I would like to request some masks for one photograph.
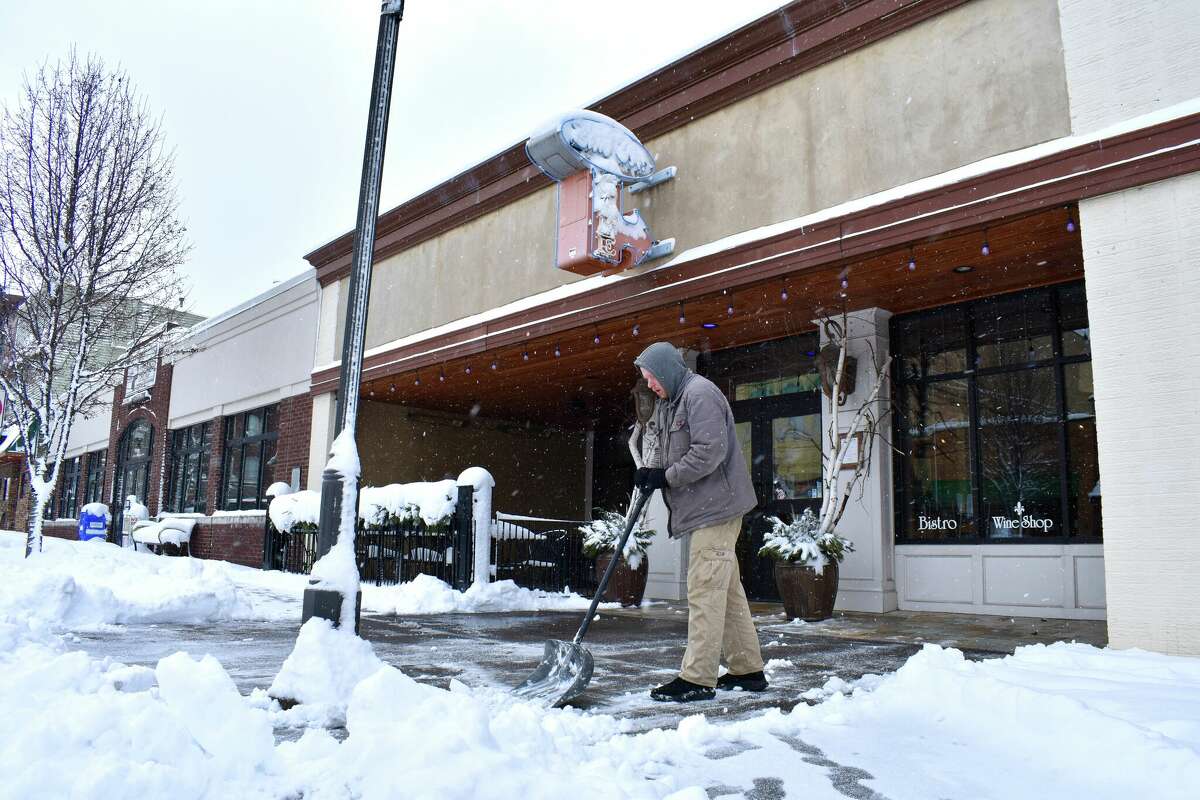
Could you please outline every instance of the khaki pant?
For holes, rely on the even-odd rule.
[[[682,663],[681,678],[709,688],[716,685],[720,658],[723,653],[730,672],[738,675],[760,671],[763,667],[758,637],[752,621],[747,599],[742,586],[734,546],[741,531],[741,516],[691,533],[687,581],[689,613],[688,620],[688,642]]]

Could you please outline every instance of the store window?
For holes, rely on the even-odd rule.
[[[898,368],[894,391],[896,431],[897,542],[1099,541],[1101,537],[1099,480],[1088,324],[1083,283],[1012,294],[893,319],[892,346]]]
[[[60,519],[74,519],[77,515],[78,503],[79,457],[62,461],[60,466],[59,487],[56,497],[52,497],[51,501],[47,503],[45,515],[48,518],[56,516]]]
[[[166,508],[170,511],[182,513],[204,513],[207,509],[207,495],[209,462],[212,440],[211,423],[204,422],[168,433],[169,448],[168,487]]]
[[[85,503],[103,502],[103,488],[107,455],[107,450],[100,450],[88,454],[84,498]]]
[[[223,482],[221,492],[220,507],[227,510],[261,509],[266,507],[265,490],[273,483],[278,432],[277,425],[278,413],[277,406],[269,406],[225,418],[225,448],[222,467]]]

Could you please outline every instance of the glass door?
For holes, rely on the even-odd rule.
[[[757,507],[747,515],[737,550],[742,578],[748,597],[753,600],[779,601],[775,583],[773,561],[758,554],[773,517],[789,520],[807,507],[819,510],[821,494],[821,418],[819,396],[813,391],[782,397],[733,403],[738,434],[751,474],[758,502]]]
[[[821,409],[818,374],[814,366],[819,337],[813,332],[702,355],[699,372],[715,382],[727,396],[733,409],[738,441],[751,474],[758,502],[757,507],[746,515],[737,550],[742,580],[748,596],[751,600],[779,601],[772,560],[758,555],[765,534],[770,528],[769,518],[777,516],[788,521],[809,506],[819,510],[821,487]]]
[[[148,482],[152,448],[153,428],[147,421],[139,420],[131,425],[124,434],[118,446],[118,458],[114,476],[113,511],[114,522],[113,529],[114,535],[120,536],[124,520],[123,514],[125,499],[132,494],[140,502],[146,505],[148,496]]]

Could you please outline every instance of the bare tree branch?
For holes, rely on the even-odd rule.
[[[123,72],[109,69],[97,58],[80,59],[73,53],[63,63],[44,65],[28,78],[19,102],[0,113],[0,263],[4,293],[19,298],[19,304],[0,319],[0,385],[9,397],[11,412],[23,431],[27,466],[34,497],[26,553],[40,547],[42,512],[55,485],[74,419],[98,411],[129,368],[150,364],[171,352],[177,341],[163,335],[172,325],[185,292],[178,270],[190,249],[178,213],[172,155],[164,147],[162,130]]]

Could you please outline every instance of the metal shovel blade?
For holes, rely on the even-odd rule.
[[[582,693],[591,680],[594,664],[592,654],[579,644],[557,640],[547,640],[545,644],[543,659],[528,678],[514,689],[513,693],[520,698],[544,703],[549,706],[565,703]]]

